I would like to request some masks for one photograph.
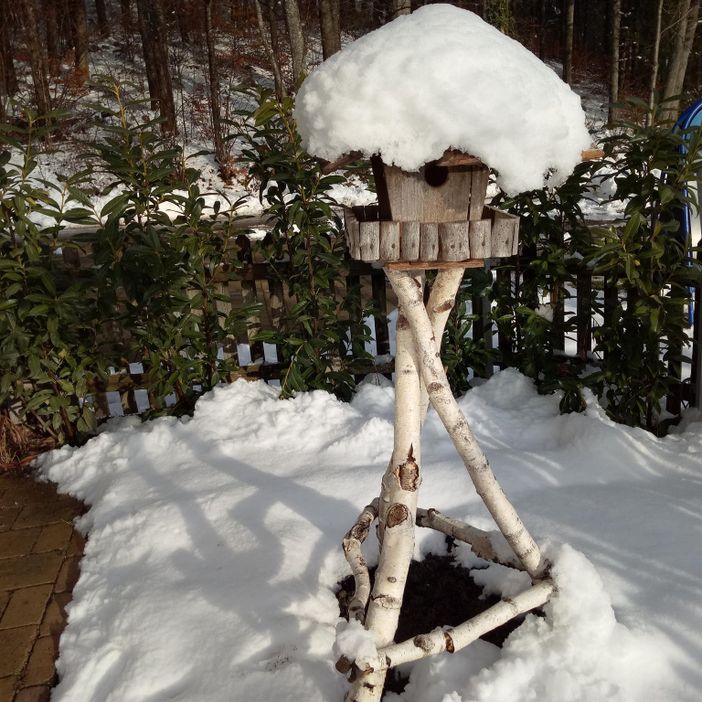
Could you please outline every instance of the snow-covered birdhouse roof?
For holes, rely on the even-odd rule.
[[[497,172],[498,184],[510,194],[543,186],[546,172],[551,172],[550,184],[559,184],[570,174],[591,142],[579,98],[555,73],[528,50],[470,12],[447,4],[434,4],[398,18],[352,43],[323,63],[304,81],[296,100],[295,117],[307,151],[330,162],[350,152],[382,155],[383,162],[411,172],[440,159],[450,150],[472,155]]]

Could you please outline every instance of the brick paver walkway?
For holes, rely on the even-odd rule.
[[[36,482],[29,476],[0,474],[0,702],[44,702],[50,698],[50,689],[56,678],[55,663],[60,635],[65,625],[65,609],[78,576],[84,541],[72,526],[72,520],[84,511],[84,505],[72,498],[57,494],[54,485]]]

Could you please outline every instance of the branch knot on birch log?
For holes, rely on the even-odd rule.
[[[394,503],[388,510],[386,520],[386,527],[391,528],[401,524],[409,519],[409,511],[406,505],[399,503]]]
[[[438,305],[432,308],[432,312],[437,313],[450,312],[455,304],[454,299],[448,299]]]

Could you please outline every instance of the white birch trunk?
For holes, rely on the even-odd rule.
[[[421,478],[419,465],[421,420],[420,411],[420,396],[421,380],[419,375],[415,343],[401,305],[397,325],[397,346],[395,362],[395,418],[393,458],[383,478],[380,509],[385,519],[383,538],[375,579],[366,617],[366,628],[374,632],[377,647],[385,646],[393,642],[399,618],[409,567],[414,553],[417,498]],[[347,697],[348,702],[377,702],[382,694],[385,672],[371,673],[355,680]],[[423,288],[423,275],[408,275],[408,280],[420,293]]]
[[[414,338],[419,359],[419,368],[432,405],[441,419],[468,471],[476,489],[501,531],[528,573],[534,580],[543,577],[546,567],[537,545],[521,521],[516,511],[503,492],[492,471],[486,457],[476,440],[465,417],[452,394],[436,345],[430,320],[424,306],[421,290],[407,272],[386,269],[386,273],[397,295],[400,306],[410,325]]]

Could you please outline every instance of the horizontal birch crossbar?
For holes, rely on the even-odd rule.
[[[506,541],[501,542],[497,540],[501,536],[496,532],[490,532],[479,529],[463,522],[449,517],[434,509],[428,509],[417,508],[416,525],[436,530],[464,543],[468,544],[475,555],[482,559],[520,570],[524,570],[523,566],[509,548]]]
[[[506,598],[474,617],[455,627],[438,628],[428,633],[379,649],[377,653],[377,659],[356,659],[355,666],[362,671],[382,671],[406,663],[415,661],[444,652],[454,653],[469,645],[483,635],[519,616],[544,605],[554,592],[555,587],[551,579],[545,579],[538,582],[523,592],[511,598]]]

